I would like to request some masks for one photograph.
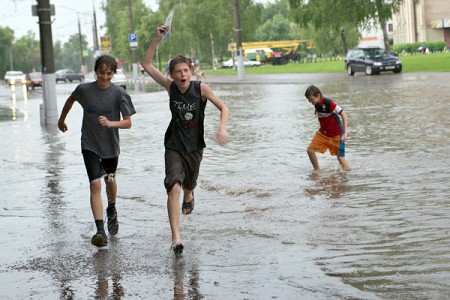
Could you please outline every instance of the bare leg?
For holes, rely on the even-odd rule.
[[[320,169],[317,157],[314,149],[308,148],[307,151],[307,153],[315,171],[318,171]]]
[[[108,203],[116,203],[117,185],[115,178],[113,181],[110,181],[106,180],[106,192],[108,200]]]
[[[345,171],[346,170],[350,170],[351,168],[351,167],[348,162],[346,158],[344,157],[340,157],[338,156],[337,158],[339,162]]]
[[[103,205],[101,197],[101,180],[99,179],[93,180],[95,181],[90,182],[90,197],[91,209],[95,220],[103,220]]]
[[[181,186],[177,182],[168,194],[167,206],[169,219],[172,235],[172,242],[181,242],[180,229],[180,209],[179,198],[181,190]]]
[[[190,189],[183,188],[183,195],[184,193],[183,200],[184,202],[188,202],[192,201],[193,198],[194,200],[193,194],[193,190],[188,190]],[[186,214],[187,211],[189,211],[190,214],[190,210],[188,210],[183,209],[183,214]]]

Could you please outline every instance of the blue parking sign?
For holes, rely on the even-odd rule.
[[[134,33],[130,33],[129,35],[128,33],[128,38],[130,43],[130,47],[137,47],[137,35]]]
[[[129,41],[130,43],[133,42],[137,42],[137,35],[135,33],[132,33],[128,34]]]

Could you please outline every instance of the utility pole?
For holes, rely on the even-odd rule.
[[[39,19],[41,55],[41,67],[43,75],[43,102],[40,107],[41,117],[41,124],[50,125],[56,125],[58,116],[56,96],[56,86],[53,46],[52,37],[51,20],[52,10],[50,6],[49,0],[37,0],[38,4],[36,8]]]
[[[97,25],[96,14],[95,7],[93,4],[93,39],[94,51],[95,51],[99,50],[98,37]]]
[[[131,46],[132,63],[133,75],[133,79],[135,79],[135,81],[138,77],[138,69],[136,61],[137,61],[136,56],[136,47]],[[134,24],[132,12],[132,0],[128,0],[128,12],[130,27],[130,33],[134,33]]]
[[[84,61],[83,53],[82,38],[80,22],[79,17],[78,15],[78,26],[79,40],[80,48],[81,64],[81,68],[79,69],[83,69],[85,64]]]
[[[242,42],[242,30],[240,25],[240,21],[239,6],[238,0],[234,0],[234,19],[236,35],[236,48],[237,52],[236,55],[236,59],[238,70],[238,79],[241,80],[244,78],[244,67],[243,63]]]

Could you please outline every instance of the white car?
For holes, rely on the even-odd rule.
[[[126,89],[127,80],[125,75],[122,69],[118,69],[117,68],[116,73],[112,79],[111,82],[125,89]],[[91,82],[96,81],[96,78],[94,73],[92,72],[87,74],[86,74],[84,82]]]
[[[254,67],[261,66],[261,62],[259,61],[253,61],[248,59],[244,57],[243,60],[244,67]],[[222,62],[221,66],[223,67],[221,68],[231,68],[234,66],[233,62],[234,64],[233,58],[230,58],[229,60]]]
[[[21,71],[7,71],[4,77],[5,83],[6,84],[10,85],[21,84],[26,84],[26,75]]]
[[[112,81],[115,85],[121,86],[122,88],[126,89],[127,80],[126,76],[123,71],[122,69],[118,69],[117,68],[116,73],[113,78]]]

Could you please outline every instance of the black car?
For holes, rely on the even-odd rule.
[[[60,82],[58,81],[66,82],[70,82],[77,81],[82,82],[84,79],[84,75],[81,73],[77,73],[70,69],[62,69],[55,72],[56,79],[56,83]]]
[[[391,71],[395,73],[400,73],[402,70],[402,64],[400,60],[396,57],[385,52],[385,50],[376,46],[371,48],[354,48],[349,51],[346,57],[345,62],[345,67],[347,71],[350,76],[354,75],[355,72],[363,72],[367,75],[379,74],[380,72]]]

